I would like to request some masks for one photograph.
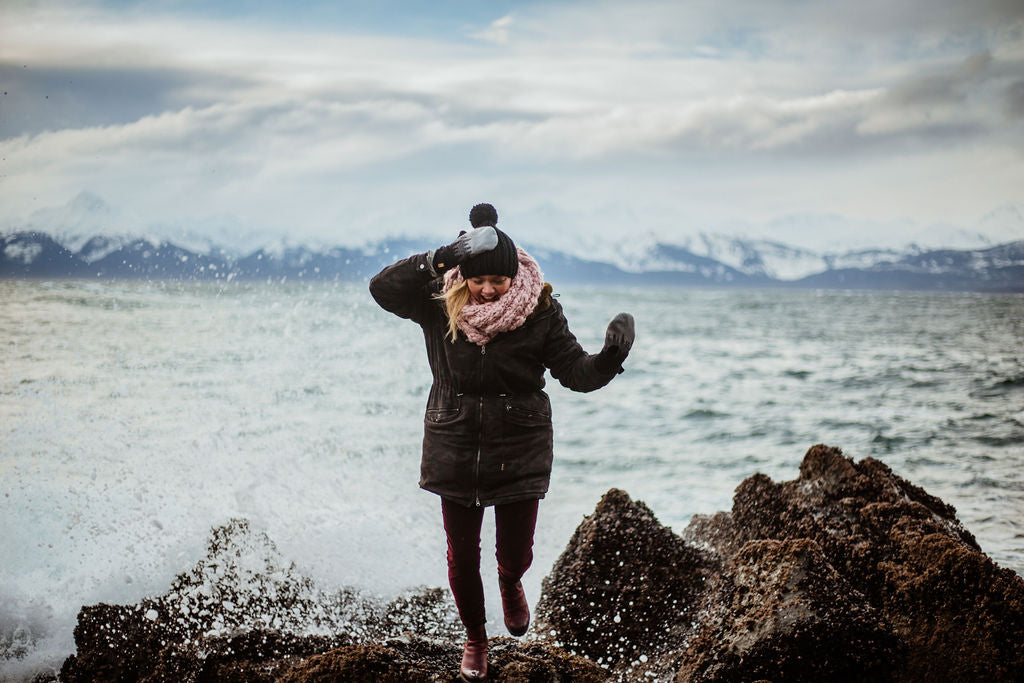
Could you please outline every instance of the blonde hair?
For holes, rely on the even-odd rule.
[[[437,295],[438,299],[443,300],[448,318],[448,335],[453,343],[457,338],[458,327],[457,323],[459,315],[464,307],[470,300],[470,292],[468,284],[464,279],[446,292]]]

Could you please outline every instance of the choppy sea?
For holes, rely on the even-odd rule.
[[[166,591],[174,576],[200,560],[211,528],[241,516],[272,539],[283,557],[326,589],[347,586],[384,597],[421,585],[447,585],[438,499],[417,487],[423,409],[430,380],[419,328],[378,309],[363,286],[336,284],[0,281],[0,680],[17,680],[56,666],[74,649],[72,630],[82,604],[130,602]],[[834,444],[856,459],[873,456],[951,505],[997,563],[1024,573],[1024,295],[752,290],[631,290],[565,287],[558,292],[571,326],[586,349],[598,350],[607,320],[620,310],[634,313],[639,336],[625,372],[599,393],[576,394],[549,382],[555,417],[555,463],[551,492],[541,506],[534,565],[525,582],[530,599],[578,524],[608,488],[618,487],[649,504],[661,521],[680,531],[693,514],[728,509],[739,481],[759,470],[778,480],[794,479],[804,452],[814,443]],[[485,534],[485,586],[495,586],[491,541]]]

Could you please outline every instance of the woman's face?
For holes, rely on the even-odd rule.
[[[487,275],[469,278],[467,282],[470,292],[471,298],[475,301],[485,302],[496,300],[508,291],[511,283],[511,278],[505,276]]]

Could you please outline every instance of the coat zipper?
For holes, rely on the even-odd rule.
[[[484,398],[481,394],[479,401],[479,413],[480,433],[478,437],[478,446],[476,458],[474,477],[474,501],[476,507],[480,507],[479,490],[479,477],[481,458],[483,431],[483,404]]]
[[[481,393],[479,403],[479,409],[478,420],[479,424],[478,447],[475,464],[474,481],[474,502],[476,507],[481,507],[479,496],[479,478],[482,446],[483,434],[483,407],[484,398]],[[483,355],[486,355],[486,344],[481,347],[481,378],[483,375]]]

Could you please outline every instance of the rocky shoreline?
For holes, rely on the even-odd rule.
[[[581,524],[544,583],[530,635],[523,641],[495,637],[491,642],[492,681],[924,681],[1021,680],[1024,670],[1024,578],[992,562],[956,518],[955,510],[870,457],[856,463],[831,446],[816,445],[806,453],[797,479],[779,484],[758,473],[739,484],[731,511],[695,517],[681,536],[661,524],[644,504],[613,488]],[[99,605],[82,608],[75,631],[76,651],[59,672],[61,681],[453,681],[461,652],[461,629],[446,590],[425,587],[382,605],[349,590],[326,596],[272,553],[249,551],[273,545],[240,520],[214,531],[206,558],[176,580],[167,594],[128,606]]]

